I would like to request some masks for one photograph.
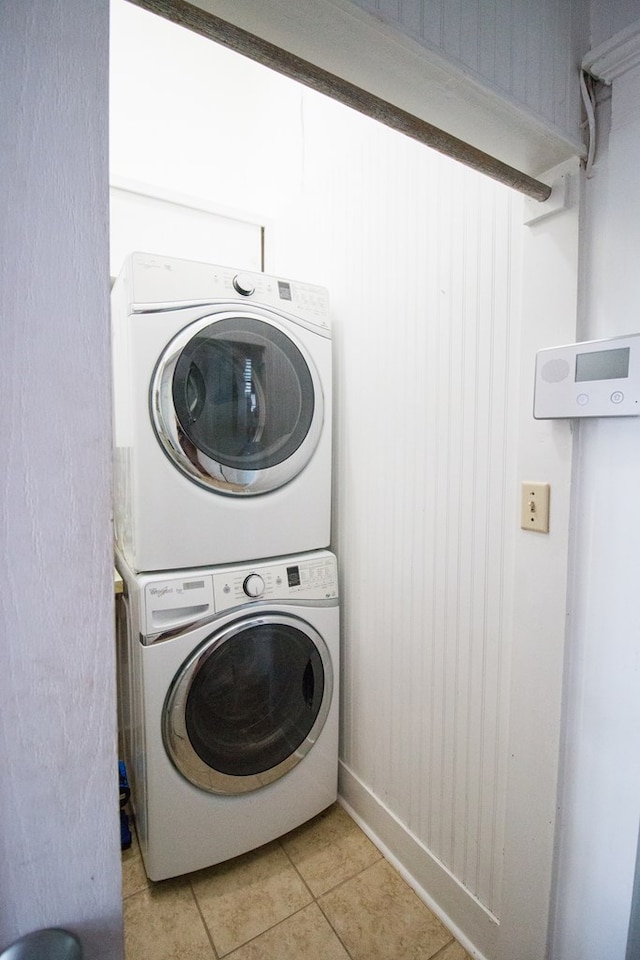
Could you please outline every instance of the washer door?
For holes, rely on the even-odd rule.
[[[272,614],[239,620],[209,637],[183,666],[175,678],[166,699],[163,717],[163,735],[166,750],[177,769],[190,782],[213,793],[231,795],[255,790],[278,779],[299,763],[316,741],[326,721],[333,693],[333,673],[329,651],[320,635],[306,622],[284,614]]]
[[[156,433],[168,457],[193,481],[217,492],[232,495],[254,495],[277,489],[297,475],[309,461],[317,445],[323,422],[322,388],[311,360],[277,322],[277,317],[266,312],[259,314],[223,312],[201,318],[188,326],[171,341],[158,362],[151,387],[151,415]]]

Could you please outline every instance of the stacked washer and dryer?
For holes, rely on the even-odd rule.
[[[339,651],[338,583],[335,558],[329,551],[331,496],[331,336],[327,293],[323,288],[218,266],[134,252],[127,260],[112,290],[114,381],[116,563],[124,583],[118,639],[121,732],[143,862],[149,878],[160,880],[224,861],[280,836],[328,807],[337,796]]]

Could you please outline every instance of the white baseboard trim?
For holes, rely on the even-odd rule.
[[[424,845],[362,782],[344,763],[339,764],[339,802],[425,904],[451,932],[466,951],[476,960],[487,960],[492,955],[498,932],[499,922],[447,869]]]

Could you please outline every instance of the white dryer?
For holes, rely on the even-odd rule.
[[[316,552],[257,563],[156,574],[136,574],[119,558],[118,565],[124,581],[124,635],[119,636],[120,723],[137,830],[146,871],[151,880],[160,880],[225,861],[276,838],[316,815],[337,799],[339,667],[339,616],[336,559],[329,551]]]
[[[331,336],[326,289],[262,274],[239,273],[231,268],[135,253],[128,258],[112,290],[115,452],[115,533],[117,546],[135,571],[177,569],[262,558],[326,547],[330,539],[331,470]]]

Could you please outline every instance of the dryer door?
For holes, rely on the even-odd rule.
[[[187,327],[169,344],[157,366],[151,388],[151,410],[155,431],[167,455],[191,480],[219,493],[244,496],[269,492],[290,481],[306,466],[317,445],[323,424],[323,402],[321,386],[315,367],[306,352],[268,311],[252,314],[227,311],[201,318]]]
[[[314,745],[325,723],[333,694],[333,673],[329,651],[322,637],[306,622],[292,616],[275,614],[240,619],[208,638],[182,667],[175,678],[166,699],[163,717],[163,733],[165,748],[178,771],[193,784],[212,793],[231,795],[255,790],[280,778],[296,765]]]

